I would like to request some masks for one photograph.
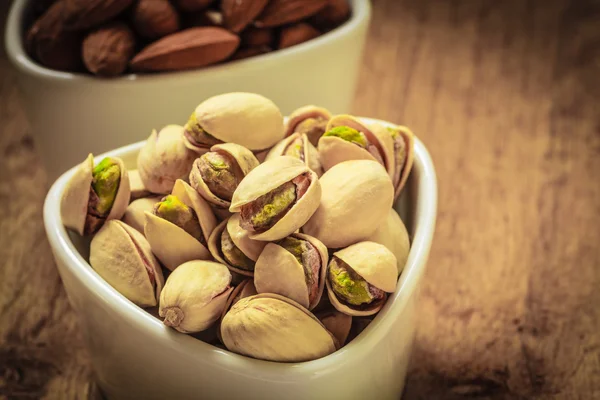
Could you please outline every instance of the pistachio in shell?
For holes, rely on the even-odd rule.
[[[291,299],[310,310],[316,307],[321,298],[323,291],[328,258],[327,248],[318,240],[307,235],[296,233],[276,242],[268,243],[260,255],[256,263],[254,280],[258,293],[275,293]]]
[[[240,213],[240,225],[249,232],[249,237],[255,240],[272,241],[282,239],[297,230],[305,224],[318,207],[321,196],[321,188],[317,175],[298,159],[287,156],[280,156],[266,161],[251,171],[242,181],[234,193],[229,211]]]
[[[339,346],[335,338],[310,311],[293,301],[282,296],[266,293],[247,297],[238,301],[225,315],[221,322],[221,335],[223,342],[229,351],[263,360],[282,362],[300,362],[314,360],[335,352]]]
[[[222,264],[203,260],[195,260],[186,262],[179,266],[170,274],[160,295],[159,316],[164,318],[164,324],[184,333],[200,332],[205,330],[218,320],[224,308],[229,295],[233,289],[230,285],[231,281],[231,275],[228,269]]]
[[[243,178],[254,168],[260,164],[252,152],[242,146],[232,143],[225,143],[212,146],[210,150],[197,159],[194,163],[189,176],[190,184],[208,202],[218,207],[225,208],[229,208],[232,196],[235,190]]]
[[[320,139],[317,146],[323,168],[326,172],[335,165],[341,162],[349,160],[371,160],[379,162],[392,177],[392,158],[391,149],[383,144],[381,139],[376,135],[364,124],[355,117],[348,115],[339,115],[330,119],[326,131]]]
[[[227,142],[237,143],[252,151],[268,149],[284,137],[283,117],[278,107],[270,100],[258,94],[241,92],[232,92],[211,97],[199,104],[188,120],[185,126],[185,143],[189,148],[199,151],[205,151],[216,144]]]
[[[122,217],[128,204],[130,196],[130,190],[128,174],[123,162],[119,157],[105,157],[94,167],[94,157],[90,153],[86,160],[78,166],[65,188],[61,201],[61,217],[64,225],[82,235],[90,235],[96,233],[107,220],[118,219]]]
[[[391,207],[385,220],[376,230],[373,234],[369,236],[366,240],[381,244],[387,247],[394,255],[397,261],[398,274],[400,274],[406,265],[410,249],[410,239],[406,228],[397,212]]]
[[[106,222],[93,238],[90,247],[90,265],[103,279],[120,293],[135,304],[141,307],[151,307],[156,306],[164,283],[163,275],[159,264],[152,253],[150,246],[142,234],[119,220],[111,220]]]
[[[177,179],[186,179],[189,175],[194,161],[197,157],[198,153],[189,149],[184,145],[183,132],[183,127],[176,125],[167,125],[158,132],[154,129],[143,147],[138,154],[137,165],[140,179],[144,187],[152,193],[167,194],[171,192]]]
[[[137,199],[146,197],[151,195],[151,193],[144,185],[137,169],[133,169],[128,171],[128,175],[130,184],[130,202],[131,202]]]
[[[232,272],[245,276],[254,277],[255,263],[267,243],[265,241],[251,240],[247,231],[240,226],[240,214],[236,213],[226,220],[221,222],[213,231],[209,239],[208,246],[213,257],[218,261],[226,265]]]
[[[153,196],[149,197],[144,197],[134,200],[128,205],[122,218],[123,222],[132,227],[144,235],[144,227],[146,219],[145,212],[152,212],[156,203],[162,199],[162,196]]]
[[[316,314],[316,316],[330,333],[331,332],[336,338],[341,346],[345,345],[346,342],[351,329],[353,317],[340,312],[334,309],[330,309]]]
[[[222,320],[231,307],[235,304],[240,300],[244,298],[258,294],[255,287],[253,280],[250,278],[246,278],[239,283],[231,292],[223,309],[217,328],[217,336],[219,341],[223,343],[221,335],[220,328]]]
[[[303,227],[302,232],[318,239],[330,249],[342,248],[367,238],[384,222],[393,201],[393,188],[390,177],[379,163],[369,160],[350,160],[336,165],[324,174],[319,180],[322,188],[321,200],[317,210]]]
[[[286,126],[286,130],[285,137],[289,136],[295,133],[306,134],[310,142],[313,146],[317,146],[319,139],[325,132],[329,121],[332,115],[327,109],[313,105],[306,105],[295,110],[290,114]]]
[[[306,134],[294,133],[281,141],[272,148],[266,156],[266,160],[269,160],[275,157],[282,156],[289,156],[297,158],[303,162],[320,177],[322,175],[323,171],[317,149],[310,143]]]
[[[340,312],[353,316],[360,316],[373,315],[379,311],[387,299],[387,293],[391,293],[395,290],[398,276],[395,256],[383,245],[373,242],[363,241],[355,244],[334,253],[328,265],[326,280],[329,298],[333,306]]]
[[[152,212],[145,212],[146,220],[144,227],[144,233],[151,246],[154,253],[158,258],[169,270],[173,270],[182,263],[192,260],[204,260],[212,258],[206,244],[216,225],[216,219],[208,203],[190,186],[182,180],[177,180],[170,195],[165,196],[160,202],[156,203]]]

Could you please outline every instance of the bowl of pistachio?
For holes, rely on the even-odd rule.
[[[231,92],[201,100],[184,126],[172,124],[153,130],[147,139],[85,160],[62,175],[48,193],[44,207],[45,226],[62,281],[78,318],[98,383],[109,398],[234,398],[261,399],[268,398],[397,399],[402,392],[414,335],[415,300],[426,264],[435,226],[437,194],[435,170],[425,147],[408,127],[353,115],[333,115],[325,108],[306,104],[284,118],[274,102],[256,93]]]

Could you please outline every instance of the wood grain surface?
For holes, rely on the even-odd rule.
[[[404,399],[600,399],[600,1],[592,1],[374,0],[373,19],[353,111],[409,125],[430,149],[437,169],[440,188],[438,226],[419,305],[419,325]],[[2,52],[0,68],[0,398],[99,398],[75,319],[54,266],[41,221],[41,206],[48,185],[25,119],[12,70]],[[9,4],[1,2],[0,13],[3,20]]]

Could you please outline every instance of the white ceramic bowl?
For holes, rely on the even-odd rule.
[[[84,339],[89,350],[98,382],[109,398],[178,399],[303,399],[398,399],[402,392],[414,335],[414,318],[416,293],[424,272],[435,227],[437,195],[436,177],[431,159],[423,143],[416,139],[414,164],[406,189],[396,206],[407,225],[413,243],[396,291],[370,325],[354,340],[333,354],[314,361],[291,364],[270,362],[252,359],[225,351],[164,326],[161,321],[133,304],[100,278],[87,262],[89,242],[65,230],[59,215],[61,196],[67,182],[75,172],[72,168],[54,183],[47,196],[44,207],[45,228],[67,294],[78,316]],[[96,161],[107,155],[121,157],[128,168],[135,167],[137,154],[144,142],[139,142],[97,157]]]
[[[18,71],[18,80],[24,99],[29,121],[51,182],[90,151],[95,154],[145,139],[154,128],[159,129],[170,123],[184,124],[198,103],[211,96],[222,93],[240,91],[259,93],[273,100],[285,115],[303,105],[316,103],[335,113],[349,113],[357,81],[361,57],[371,13],[369,0],[350,0],[353,11],[351,19],[338,28],[311,41],[286,49],[247,59],[192,71],[147,75],[130,75],[108,80],[85,75],[50,70],[34,62],[23,49],[23,32],[30,22],[29,0],[14,0],[6,25],[5,44],[8,57]]]

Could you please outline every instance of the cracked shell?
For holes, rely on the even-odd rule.
[[[287,122],[285,136],[289,136],[295,133],[306,134],[310,142],[316,147],[320,137],[325,133],[327,125],[332,116],[330,112],[327,109],[313,105],[306,105],[295,110],[290,114]]]
[[[320,358],[335,352],[339,347],[336,339],[321,323],[312,313],[294,301],[275,294],[260,294],[239,300],[225,315],[221,324],[221,336],[227,349],[233,352],[258,359],[281,362],[299,362],[308,361]]]
[[[233,290],[230,294],[224,307],[220,318],[218,322],[217,330],[216,334],[219,341],[223,344],[220,327],[221,327],[222,320],[231,307],[240,300],[244,298],[258,294],[255,287],[253,280],[248,278],[240,282]]]
[[[250,231],[249,237],[255,240],[272,241],[281,239],[291,234],[304,225],[319,206],[321,195],[321,186],[317,175],[298,159],[287,156],[281,156],[265,162],[254,169],[244,178],[234,193],[230,208],[230,212],[241,212],[241,223],[244,223],[244,216],[245,210],[255,207],[259,203],[290,183],[295,184],[294,198],[291,204],[270,219],[276,222],[268,221],[266,229]],[[302,182],[308,183],[308,187],[304,187],[305,190],[298,199],[299,188]],[[292,182],[295,178],[303,181],[297,184]]]
[[[210,261],[194,260],[182,264],[170,274],[160,295],[159,316],[164,318],[164,324],[184,333],[200,332],[205,330],[218,320],[224,308],[230,293],[234,289],[230,286],[231,280],[231,275],[229,271],[224,265]]]
[[[310,310],[314,309],[320,300],[324,289],[326,272],[328,260],[328,250],[318,239],[302,234],[297,233],[276,243],[268,243],[260,255],[256,263],[254,281],[258,293],[275,293],[295,301],[304,307]],[[300,240],[304,249],[295,248],[294,252],[299,250],[302,254],[294,254],[285,247],[285,241],[291,238]],[[303,259],[301,264],[297,257]],[[302,242],[309,242],[305,246]],[[312,280],[308,277],[313,276]],[[315,273],[317,279],[314,278]]]
[[[269,160],[279,156],[285,155],[294,157],[299,159],[303,162],[320,177],[323,173],[322,167],[318,151],[310,142],[306,134],[294,133],[281,141],[272,148],[267,155],[265,160]]]
[[[355,244],[334,253],[328,267],[328,271],[334,259],[338,259],[347,264],[350,268],[370,285],[377,289],[386,293],[392,293],[396,288],[398,276],[395,256],[384,246],[380,244],[372,242],[364,241]],[[335,294],[328,274],[326,281],[328,296],[332,304],[338,311],[351,316],[363,316],[372,315],[378,312],[382,307],[387,299],[387,295],[384,294],[382,298],[374,300],[372,303],[359,306],[352,305],[346,302]]]
[[[81,235],[88,235],[97,232],[105,221],[116,219],[121,219],[129,202],[130,192],[128,173],[122,160],[116,157],[107,157],[100,162],[107,160],[113,164],[118,166],[120,175],[117,189],[108,214],[103,217],[98,217],[90,214],[90,207],[93,207],[94,202],[99,202],[97,195],[93,187],[94,181],[94,159],[92,154],[89,154],[85,161],[80,164],[66,186],[61,201],[60,209],[62,222],[66,227],[75,231]],[[93,192],[97,199],[91,198]]]
[[[377,229],[373,234],[369,236],[366,240],[381,244],[387,247],[394,255],[397,261],[398,274],[400,274],[404,268],[410,251],[410,239],[406,228],[398,213],[391,207],[385,220]]]
[[[144,228],[144,233],[152,248],[153,252],[166,268],[172,271],[184,262],[192,260],[204,260],[212,258],[206,246],[183,229],[172,223],[149,212],[145,212],[146,220]],[[193,209],[198,219],[202,232],[202,236],[206,244],[216,225],[216,219],[208,203],[190,186],[182,180],[177,180],[171,193],[187,206]]]
[[[183,134],[183,127],[178,125],[167,125],[158,132],[154,129],[141,150],[138,156],[137,163],[140,178],[145,188],[153,193],[167,194],[171,192],[177,179],[184,179],[188,177],[194,161],[197,157],[198,153],[189,149],[184,145]]]
[[[322,191],[321,200],[317,210],[303,227],[302,232],[318,239],[329,248],[333,249],[345,247],[368,237],[384,222],[393,201],[393,188],[391,180],[382,166],[378,162],[367,160],[350,160],[336,165],[324,174],[320,179]]]
[[[151,212],[153,209],[155,204],[161,200],[162,196],[153,196],[151,197],[145,197],[134,200],[128,205],[122,218],[123,222],[132,227],[144,235],[144,227],[146,219],[145,212]]]
[[[109,220],[104,225],[92,239],[90,247],[90,265],[104,280],[120,293],[135,304],[141,307],[149,307],[156,306],[164,283],[162,271],[158,262],[152,253],[150,246],[142,234],[119,220]]]

